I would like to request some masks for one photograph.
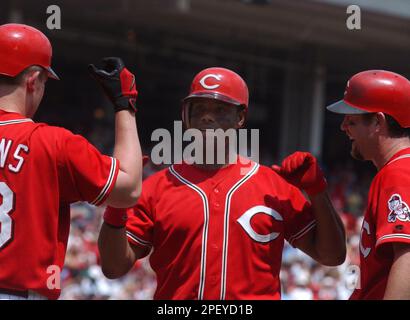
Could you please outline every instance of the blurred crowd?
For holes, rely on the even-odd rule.
[[[147,258],[138,261],[130,273],[117,280],[109,280],[103,274],[99,265],[99,259],[97,243],[99,230],[101,226],[104,208],[95,207],[84,203],[79,203],[72,206],[71,210],[72,218],[72,223],[68,245],[68,249],[64,268],[61,275],[62,293],[60,299],[91,299],[95,300],[116,299],[126,300],[131,299],[137,299],[141,300],[152,299],[156,284],[155,275],[149,266]]]
[[[282,285],[282,298],[292,300],[339,300],[348,299],[355,285],[356,278],[358,274],[360,230],[362,221],[362,216],[366,203],[366,195],[371,179],[371,175],[363,175],[359,177],[352,168],[339,166],[328,170],[327,174],[331,198],[344,223],[347,234],[347,259],[343,265],[336,267],[325,267],[318,264],[305,254],[286,243],[284,247],[282,269],[280,274]],[[83,203],[77,203],[72,206],[72,224],[68,246],[68,251],[62,276],[62,294],[60,299],[152,299],[156,286],[156,277],[149,264],[148,257],[138,261],[131,272],[118,280],[109,280],[103,275],[100,267],[97,244],[98,234],[102,221],[103,208],[96,207]],[[160,169],[150,164],[145,167],[144,176],[148,176]]]

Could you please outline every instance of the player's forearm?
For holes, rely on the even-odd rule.
[[[136,260],[134,253],[128,243],[125,231],[125,228],[113,228],[104,223],[99,234],[98,244],[100,255],[102,271],[107,278],[113,279],[121,277],[131,269]]]
[[[316,251],[321,263],[327,265],[338,265],[344,262],[346,255],[346,245],[345,232],[343,223],[334,208],[327,193],[328,192],[323,192],[311,197],[312,206],[317,224],[315,230],[314,244]]]
[[[386,300],[410,300],[410,276],[409,278],[410,270],[410,244],[396,245],[394,249],[395,253],[395,258],[391,269],[389,275],[386,287],[384,298]]]
[[[120,170],[114,187],[107,199],[106,204],[116,207],[131,207],[136,203],[140,194],[142,181],[142,158],[135,118],[136,106],[135,104],[138,93],[135,85],[135,76],[126,68],[121,58],[117,57],[107,57],[102,60],[101,68],[90,63],[88,70],[92,76],[102,88],[107,96],[112,102],[115,112],[115,136],[114,157],[120,161]]]
[[[125,173],[127,178],[123,186],[123,190],[134,191],[139,195],[141,190],[142,180],[142,154],[137,129],[135,114],[127,110],[116,112],[115,125],[115,136],[114,157],[120,161],[120,170]]]

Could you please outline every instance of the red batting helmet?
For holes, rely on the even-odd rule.
[[[371,70],[358,73],[351,77],[347,84],[343,100],[337,102],[327,107],[328,110],[336,113],[347,114],[360,114],[380,112],[386,113],[395,119],[402,127],[406,128],[410,127],[410,81],[401,75],[392,72],[381,70]]]
[[[243,106],[246,111],[249,103],[249,97],[248,88],[244,80],[236,73],[228,69],[219,67],[211,67],[203,70],[196,75],[193,80],[190,89],[190,93],[182,102],[186,102],[193,98],[207,98],[219,100],[236,106]],[[187,124],[187,113],[184,106],[183,109],[183,121]]]
[[[29,26],[21,24],[6,24],[0,26],[0,74],[12,77],[15,77],[27,68],[34,65],[42,67],[47,70],[50,78],[59,80],[59,78],[51,68],[52,47],[48,39],[41,31]]]

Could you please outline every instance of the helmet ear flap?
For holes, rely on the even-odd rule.
[[[186,100],[187,101],[183,101],[182,108],[182,121],[184,125],[185,129],[189,129],[190,127],[189,121],[190,119],[190,102]]]

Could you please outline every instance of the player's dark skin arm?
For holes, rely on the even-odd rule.
[[[346,243],[344,226],[340,218],[336,212],[332,204],[329,196],[326,190],[327,184],[322,172],[315,157],[307,152],[295,152],[284,159],[281,166],[273,165],[272,169],[298,188],[304,190],[311,200],[311,204],[314,216],[316,222],[316,226],[299,239],[295,241],[294,245],[301,250],[323,265],[334,266],[342,264],[346,257]]]
[[[384,300],[410,300],[410,276],[409,278],[410,270],[410,244],[392,243],[394,254],[394,259],[389,275],[384,296]]]
[[[345,261],[346,255],[346,237],[343,223],[334,208],[326,191],[310,197],[311,199],[312,207],[316,222],[316,227],[311,230],[304,236],[295,242],[295,246],[310,256],[315,260],[324,265],[331,266],[336,266],[341,264]]]
[[[107,278],[112,279],[118,278],[124,275],[132,268],[136,261],[146,255],[147,251],[135,246],[130,245],[127,239],[125,228],[114,228],[105,223],[103,223],[99,236],[98,245],[100,254],[102,271]]]

